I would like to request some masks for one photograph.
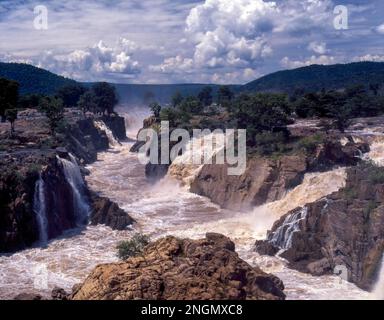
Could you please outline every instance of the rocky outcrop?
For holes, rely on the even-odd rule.
[[[337,266],[341,266],[346,268],[348,272],[348,279],[364,289],[371,289],[376,280],[384,250],[384,169],[378,168],[368,165],[362,165],[348,169],[348,176],[345,188],[321,200],[308,204],[303,208],[298,208],[287,214],[275,223],[266,240],[256,242],[256,249],[259,253],[273,255],[280,250],[280,256],[288,260],[291,267],[314,275],[331,274]]]
[[[40,167],[46,160],[49,154],[31,154],[29,155],[8,156],[0,159],[0,165],[2,169],[0,172],[0,252],[7,252],[21,249],[32,244],[38,240],[37,225],[35,215],[32,210],[35,187],[35,183],[38,178],[38,174]]]
[[[97,152],[103,151],[109,149],[109,142],[106,133],[96,128],[92,119],[83,119],[79,120],[70,126],[70,129],[66,131],[65,145],[68,150],[84,163],[89,163],[93,162],[97,160]]]
[[[285,194],[286,190],[300,183],[306,170],[306,160],[304,156],[286,156],[277,161],[265,158],[257,157],[253,157],[247,161],[247,167],[244,173],[239,176],[227,176],[227,165],[205,165],[191,184],[191,191],[200,195],[209,197],[214,202],[225,208],[237,210],[247,210],[257,205],[260,205],[268,201],[273,201],[279,199]]]
[[[349,141],[346,145],[342,145],[339,140],[334,139],[330,139],[326,140],[323,144],[321,144],[316,148],[314,153],[308,157],[308,170],[313,171],[323,171],[328,169],[335,165],[346,166],[353,166],[357,164],[360,160],[361,155],[364,153],[369,152],[369,144],[364,142],[358,143],[353,142],[352,138],[349,136]]]
[[[98,196],[97,194],[92,193],[91,200],[91,205],[92,209],[91,216],[91,224],[95,225],[100,224],[104,224],[116,230],[123,230],[127,228],[127,226],[131,225],[136,221],[128,215],[125,211],[121,209],[118,205],[107,198]]]
[[[112,132],[114,136],[120,140],[124,140],[127,138],[124,118],[116,115],[112,115],[110,116],[104,116],[100,118],[94,119],[91,118],[78,120],[70,125],[70,128],[66,131],[65,144],[66,148],[84,163],[91,163],[97,160],[97,152],[104,151],[109,148],[109,143],[108,138],[105,132],[95,127],[94,120],[102,120]]]
[[[109,115],[111,116],[105,116],[101,117],[101,119],[107,126],[118,140],[122,141],[127,139],[126,132],[125,121],[124,117],[119,116],[114,114]]]
[[[277,159],[254,156],[248,159],[245,173],[239,176],[229,176],[227,173],[227,165],[204,165],[191,184],[191,191],[197,194],[208,197],[214,202],[225,208],[236,210],[248,210],[255,206],[281,199],[286,193],[290,189],[301,183],[305,173],[313,171],[321,171],[328,170],[336,165],[343,166],[356,165],[360,160],[359,155],[369,150],[368,144],[350,144],[343,146],[337,141],[331,141],[331,140],[317,146],[313,153],[307,154],[298,151],[296,155],[284,155]]]
[[[20,145],[19,150],[15,148],[8,153],[0,155],[0,252],[11,252],[31,246],[39,240],[39,222],[34,207],[37,180],[41,177],[44,185],[41,196],[44,198],[47,224],[46,236],[47,240],[54,238],[62,234],[65,230],[73,228],[86,223],[86,219],[79,220],[77,203],[75,203],[75,191],[65,175],[62,163],[57,160],[56,156],[72,161],[69,157],[68,150],[84,163],[96,161],[98,151],[107,150],[109,146],[106,134],[95,127],[92,119],[82,119],[71,122],[65,136],[59,138],[61,147],[56,149],[27,149],[28,145]],[[127,215],[115,204],[105,199],[100,199],[95,202],[93,223],[104,223],[114,228],[121,229],[132,223],[132,219]],[[125,127],[124,118],[114,116],[108,121],[113,124],[112,130],[115,135],[123,139],[122,130],[125,137]],[[30,140],[40,140],[40,131],[30,131]],[[84,202],[88,203],[86,186],[80,186]],[[28,131],[23,134],[28,136]],[[25,125],[25,131],[29,127]],[[71,182],[76,184],[75,180]]]
[[[238,257],[234,249],[234,243],[224,236],[216,234],[207,234],[205,239],[199,240],[179,239],[171,236],[159,240],[149,245],[141,256],[134,257],[122,262],[97,266],[94,270],[82,284],[74,287],[71,299],[78,300],[126,300],[139,299],[162,300],[223,300],[227,299],[270,300],[285,299],[283,283],[277,277],[265,273],[257,267],[252,267]]]

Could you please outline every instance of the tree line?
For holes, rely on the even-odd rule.
[[[168,120],[172,128],[181,127],[187,129],[191,129],[197,125],[208,129],[223,128],[247,129],[247,143],[248,147],[256,149],[263,154],[270,154],[284,149],[289,139],[288,125],[294,123],[295,119],[316,118],[322,119],[321,124],[322,130],[326,132],[333,129],[343,132],[347,129],[353,117],[365,117],[376,116],[384,114],[384,96],[382,92],[382,86],[378,84],[371,84],[367,85],[355,85],[342,90],[324,90],[307,93],[297,89],[294,94],[290,95],[274,93],[233,93],[228,86],[220,87],[217,96],[213,97],[211,88],[207,86],[196,96],[188,96],[184,97],[179,93],[175,93],[171,100],[171,104],[164,107],[155,102],[151,103],[150,107],[157,121]]]
[[[29,108],[37,109],[46,115],[51,133],[54,134],[57,129],[63,121],[64,117],[64,108],[72,108],[76,107],[83,111],[84,116],[88,112],[103,115],[103,114],[110,115],[114,113],[114,109],[118,102],[118,98],[114,87],[106,82],[95,83],[91,87],[87,88],[80,84],[71,84],[61,87],[54,95],[30,94],[21,96],[19,93],[19,83],[6,79],[0,78],[0,116],[2,122],[9,121],[11,125],[11,135],[14,135],[14,125],[18,114],[18,110],[23,110]]]

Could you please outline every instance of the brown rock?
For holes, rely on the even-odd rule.
[[[267,240],[257,242],[256,250],[261,254],[269,254],[268,250],[263,249],[272,246],[276,246],[285,250],[279,255],[288,260],[292,268],[315,275],[332,274],[335,267],[344,266],[348,269],[349,280],[364,289],[371,289],[375,282],[380,268],[384,250],[384,204],[376,201],[377,195],[383,189],[384,183],[375,183],[370,180],[370,169],[363,166],[359,166],[348,169],[346,187],[324,199],[305,205],[305,214],[301,214],[304,208],[298,208],[288,213],[276,222],[269,233]]]
[[[38,294],[34,293],[21,293],[14,297],[14,300],[22,300],[26,301],[37,300],[43,300],[42,296]]]
[[[92,210],[91,217],[91,224],[95,225],[100,224],[104,224],[116,230],[124,230],[128,226],[135,222],[133,218],[132,218],[123,210],[115,203],[110,200],[110,199],[93,194],[91,201]]]
[[[200,172],[191,185],[191,191],[200,195],[209,197],[214,202],[225,208],[229,208],[235,210],[248,210],[256,205],[260,205],[268,201],[272,201],[277,200],[284,196],[286,191],[300,183],[306,169],[306,160],[304,156],[299,155],[295,156],[285,156],[277,161],[265,158],[255,157],[248,160],[247,167],[245,173],[239,176],[229,176],[227,173],[227,165],[205,165]]]
[[[134,257],[119,263],[100,265],[95,269],[81,285],[74,288],[72,295],[73,300],[91,299],[96,300],[128,300],[135,299],[176,300],[249,299],[285,299],[283,283],[274,276],[265,273],[257,267],[254,268],[239,258],[235,252],[233,242],[221,235],[215,234],[208,234],[206,238],[201,240],[178,239],[171,236],[159,240],[149,245],[142,256]]]
[[[67,300],[69,296],[69,295],[65,290],[61,288],[55,287],[52,291],[51,296],[53,300]]]

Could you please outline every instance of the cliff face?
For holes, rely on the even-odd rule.
[[[266,240],[256,242],[256,249],[259,253],[273,255],[283,248],[281,256],[289,261],[291,267],[314,275],[331,274],[335,268],[346,268],[348,275],[348,280],[365,289],[371,289],[377,277],[384,249],[384,181],[380,176],[378,169],[373,170],[368,167],[359,166],[348,169],[347,187],[326,198],[307,205],[303,208],[298,208],[287,214],[275,223]]]
[[[19,150],[14,150],[0,156],[0,165],[1,169],[0,178],[0,252],[10,252],[30,246],[41,239],[41,223],[46,224],[45,241],[61,235],[64,231],[86,223],[85,217],[79,217],[79,205],[83,206],[80,211],[89,210],[92,223],[103,223],[117,229],[123,229],[134,221],[115,204],[107,199],[101,198],[94,194],[90,195],[86,185],[82,186],[78,180],[83,178],[75,177],[71,180],[66,174],[62,162],[58,160],[57,155],[70,162],[67,149],[85,164],[96,160],[98,151],[107,150],[109,146],[108,139],[105,133],[94,126],[92,119],[82,119],[71,124],[65,135],[65,142],[66,148],[59,148],[55,150],[25,149],[21,145]],[[110,122],[113,124],[111,130],[117,137],[125,138],[125,127],[124,118],[115,116]],[[44,200],[45,221],[38,221],[39,219],[35,205],[37,200],[36,195],[37,191],[42,194],[38,195]],[[37,182],[40,178],[44,185],[39,192],[37,188]],[[78,202],[83,198],[84,204]],[[30,138],[33,139],[33,131]],[[80,172],[76,172],[80,177]],[[77,186],[80,190],[75,190]]]
[[[107,264],[98,266],[81,285],[75,286],[72,296],[73,300],[130,300],[134,299],[155,300],[224,300],[229,299],[236,300],[240,299],[257,300],[280,300],[285,298],[283,291],[284,287],[281,281],[277,277],[265,273],[256,267],[252,267],[238,257],[234,243],[224,236],[216,234],[207,234],[205,239],[200,240],[178,239],[172,236],[157,241],[146,248],[142,256],[134,257],[120,263]]]
[[[355,165],[359,162],[358,154],[367,151],[367,144],[352,144],[343,146],[338,142],[329,141],[317,147],[313,153],[308,155],[300,152],[295,155],[285,155],[277,160],[259,157],[248,158],[246,171],[241,176],[227,176],[227,165],[204,165],[191,184],[191,191],[200,195],[208,197],[214,202],[225,208],[237,210],[248,210],[255,206],[261,205],[265,203],[281,199],[288,190],[300,184],[305,173],[312,171],[317,171],[326,170],[336,165]]]
[[[0,183],[0,252],[17,250],[29,245],[38,240],[37,225],[34,213],[33,214],[32,205],[34,194],[34,186],[39,174],[34,167],[35,163],[28,159],[22,167],[17,164],[12,158],[2,158],[1,162]]]
[[[273,201],[282,197],[287,189],[300,183],[306,169],[306,159],[302,156],[285,156],[281,160],[275,161],[264,158],[252,158],[248,161],[246,171],[240,176],[227,176],[227,165],[205,165],[191,184],[191,191],[200,195],[209,197],[214,202],[225,208],[237,210],[247,210],[257,205],[260,205],[268,201]]]

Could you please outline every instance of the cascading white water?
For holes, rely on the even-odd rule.
[[[36,215],[36,220],[38,225],[39,233],[39,240],[40,244],[46,244],[48,240],[48,222],[46,209],[45,198],[45,184],[43,179],[41,175],[39,175],[39,179],[36,181],[35,188],[33,204],[33,210]]]
[[[224,149],[225,141],[225,136],[221,133],[211,133],[203,137],[194,137],[186,146],[185,152],[174,159],[169,168],[167,176],[177,179],[184,185],[189,186],[193,180],[199,173],[203,167],[203,163],[215,163],[214,160],[215,156]]]
[[[378,278],[378,280],[373,291],[372,296],[375,299],[380,300],[384,300],[384,253],[382,259],[379,273]]]
[[[302,209],[287,216],[281,226],[278,227],[275,232],[271,233],[268,239],[272,244],[282,249],[286,250],[292,247],[292,239],[294,233],[300,231],[300,222],[306,218],[308,211],[307,207],[302,208]]]
[[[180,237],[201,238],[207,232],[219,232],[231,238],[236,244],[236,250],[243,259],[253,266],[258,265],[267,272],[271,272],[283,280],[288,299],[361,299],[368,298],[368,294],[350,283],[340,284],[338,277],[332,276],[314,277],[288,268],[283,260],[273,257],[261,256],[252,250],[256,239],[265,239],[266,232],[277,218],[288,211],[282,212],[291,205],[300,206],[305,205],[306,197],[314,201],[328,194],[326,190],[333,192],[338,186],[343,185],[343,173],[338,171],[305,177],[302,187],[299,186],[287,194],[279,203],[276,213],[267,205],[256,208],[249,213],[235,212],[222,209],[206,198],[190,193],[169,176],[155,185],[149,184],[145,177],[144,166],[137,160],[137,154],[128,152],[133,144],[124,142],[112,152],[105,152],[98,155],[98,161],[86,167],[92,172],[86,178],[89,187],[116,202],[138,222],[135,226],[135,231],[147,233],[154,239],[170,234]],[[48,294],[55,285],[70,290],[74,284],[82,281],[97,264],[117,261],[115,248],[117,243],[132,235],[131,231],[114,231],[104,226],[89,226],[81,233],[51,241],[46,249],[35,248],[19,252],[11,256],[0,256],[0,298],[12,298],[17,293],[23,291],[33,291],[33,268],[43,265],[48,269],[48,289],[44,292]],[[130,137],[136,137],[131,127],[127,128]]]
[[[58,161],[62,164],[63,169],[65,177],[67,181],[70,185],[72,190],[73,196],[73,200],[76,217],[76,222],[78,225],[82,225],[86,223],[89,217],[90,209],[88,204],[84,197],[84,190],[85,186],[83,178],[80,169],[74,156],[69,153],[70,161],[66,159],[57,156]]]
[[[338,168],[327,172],[315,173],[309,173],[305,174],[303,181],[300,185],[289,191],[287,193],[282,199],[266,204],[266,208],[275,216],[275,220],[295,208],[302,207],[306,204],[316,201],[330,194],[339,190],[345,186],[347,175],[345,168]]]
[[[101,120],[95,120],[94,123],[95,127],[105,132],[107,136],[109,141],[110,147],[113,147],[121,145],[121,144],[115,137],[113,133],[105,123]]]

